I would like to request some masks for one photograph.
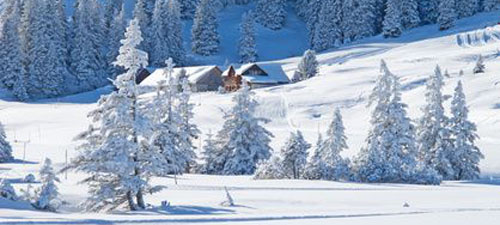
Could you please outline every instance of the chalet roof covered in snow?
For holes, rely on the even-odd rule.
[[[220,69],[216,66],[194,66],[192,67],[191,67],[174,68],[174,73],[173,71],[174,76],[178,77],[181,73],[182,69],[186,70],[186,74],[187,74],[189,82],[195,84],[193,83],[198,83],[201,79],[207,75],[208,75],[214,70],[216,70],[220,71]],[[148,86],[153,86],[157,84],[159,80],[164,80],[165,78],[163,72],[164,74],[164,70],[162,67],[161,69],[157,69],[147,78],[141,83],[141,85]]]
[[[281,64],[273,63],[252,63],[246,64],[241,66],[235,70],[237,75],[242,75],[243,79],[251,83],[260,84],[282,84],[289,83],[290,81]],[[221,76],[227,76],[230,69],[227,69]]]

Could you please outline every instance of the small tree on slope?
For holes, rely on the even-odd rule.
[[[204,56],[212,55],[218,52],[220,42],[219,37],[218,30],[217,13],[211,0],[201,0],[197,7],[193,24],[192,31],[192,51],[197,54]]]
[[[257,101],[253,97],[254,93],[250,89],[248,85],[244,82],[240,91],[234,96],[233,101],[236,105],[225,116],[225,120],[222,130],[218,133],[217,137],[220,144],[220,151],[227,156],[222,173],[228,175],[243,175],[254,174],[257,163],[270,157],[271,148],[269,145],[272,134],[259,124],[262,122],[267,123],[268,119],[258,118],[255,117],[255,110],[258,105]]]
[[[313,180],[325,179],[326,176],[327,178],[328,170],[326,164],[323,159],[323,155],[321,151],[323,143],[323,140],[321,134],[320,135],[319,133],[318,138],[313,154],[308,160],[306,164],[303,177],[306,179]]]
[[[297,72],[299,76],[299,80],[305,80],[311,78],[315,76],[319,73],[318,62],[316,58],[316,54],[315,51],[311,50],[306,50],[298,66],[298,70]]]
[[[477,60],[476,64],[473,70],[473,73],[476,74],[480,73],[484,73],[485,71],[484,59],[483,59],[482,55],[479,55],[478,59]]]
[[[240,37],[238,49],[241,63],[249,63],[257,61],[258,54],[257,56],[256,42],[255,23],[254,14],[250,11],[244,14],[242,18],[242,22],[240,26]]]
[[[350,163],[348,159],[343,159],[340,154],[342,151],[348,148],[347,143],[347,138],[345,135],[345,128],[342,121],[342,117],[339,109],[336,109],[334,113],[334,117],[332,122],[327,132],[326,138],[320,147],[320,151],[322,155],[323,160],[326,165],[328,171],[327,172],[325,179],[334,180],[347,179],[349,172],[349,163]]]
[[[307,160],[308,150],[311,146],[310,144],[306,142],[301,132],[299,131],[295,131],[297,132],[291,133],[290,137],[282,148],[280,154],[282,162],[281,163],[285,176],[291,179],[299,179],[302,177]]]
[[[12,154],[12,150],[11,146],[7,140],[6,141],[6,136],[4,128],[4,127],[0,122],[0,163],[8,162],[12,160],[13,160]]]
[[[450,125],[454,143],[454,150],[450,158],[450,162],[455,172],[455,179],[460,180],[478,179],[480,174],[479,161],[484,157],[477,146],[475,145],[475,141],[480,137],[476,134],[477,130],[476,125],[468,120],[468,109],[466,105],[465,94],[464,96],[462,83],[459,81],[455,91],[451,105],[451,110],[452,116],[450,120]]]
[[[37,209],[55,212],[62,204],[59,198],[59,194],[58,189],[55,183],[59,181],[53,169],[51,160],[47,158],[44,163],[40,171],[40,180],[42,184],[41,188],[36,192],[36,198],[32,205]]]

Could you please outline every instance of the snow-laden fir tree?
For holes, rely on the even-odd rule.
[[[113,66],[113,62],[117,59],[116,58],[119,54],[119,49],[121,46],[120,42],[124,37],[125,30],[127,25],[125,17],[125,9],[123,4],[121,10],[114,16],[109,28],[108,33],[108,47],[109,49],[107,55],[108,69],[108,73],[111,79],[115,79],[118,74],[124,73],[123,68]]]
[[[403,28],[407,29],[414,28],[420,25],[421,20],[420,17],[418,7],[418,0],[405,0],[401,5],[401,10],[402,14],[401,17],[401,21]]]
[[[320,134],[319,133],[317,142],[314,151],[312,155],[308,160],[306,164],[303,176],[305,179],[314,180],[325,179],[326,175],[328,174],[328,170],[326,165],[323,159],[323,153],[321,152],[323,143],[322,135]]]
[[[255,17],[254,13],[251,11],[245,13],[242,17],[242,21],[240,25],[240,36],[238,48],[241,63],[249,63],[257,61],[257,57],[258,57],[257,53],[256,44]]]
[[[27,74],[24,65],[25,56],[22,48],[19,30],[21,14],[21,5],[19,0],[13,0],[8,2],[9,4],[0,21],[0,61],[2,62],[0,65],[0,74],[3,74],[0,78],[0,84],[8,88],[16,98],[22,101],[29,99],[26,88],[26,84]]]
[[[105,85],[108,81],[106,57],[103,51],[103,47],[106,40],[104,36],[104,22],[100,3],[96,0],[78,0],[73,16],[71,57],[71,66],[73,74],[76,78],[72,84],[79,88],[79,91],[84,90],[92,90],[98,87]]]
[[[137,0],[135,3],[133,11],[133,17],[138,20],[142,35],[144,40],[138,47],[149,54],[151,54],[151,50],[152,50],[150,34],[151,16],[149,12],[150,9],[148,7],[149,4],[148,1],[154,2],[151,0]]]
[[[484,0],[482,4],[482,7],[483,11],[488,12],[498,9],[499,5],[500,5],[500,1],[496,0]]]
[[[366,182],[388,182],[415,183],[414,178],[419,174],[416,170],[418,165],[417,160],[417,153],[415,145],[414,128],[406,112],[407,105],[401,102],[401,90],[399,81],[397,77],[389,71],[384,61],[382,61],[381,70],[381,74],[377,80],[376,85],[370,97],[370,104],[375,105],[370,122],[371,126],[367,140],[366,146],[362,148],[358,156],[354,167],[355,177],[361,181]]]
[[[96,111],[92,111],[89,115],[93,122],[87,131],[79,135],[76,139],[84,141],[79,147],[80,153],[66,169],[73,169],[89,174],[82,182],[89,186],[89,198],[82,204],[86,211],[109,211],[127,205],[130,210],[134,210],[147,207],[142,196],[147,193],[152,194],[162,188],[149,185],[149,178],[163,171],[163,166],[167,164],[161,154],[154,148],[150,147],[148,142],[150,126],[149,120],[139,113],[144,104],[139,101],[135,80],[136,71],[146,66],[148,59],[147,53],[136,48],[143,41],[138,21],[133,19],[128,27],[120,49],[120,53],[115,64],[124,68],[127,72],[117,77],[114,84],[118,90],[100,98]]]
[[[280,151],[281,163],[285,176],[290,179],[299,179],[302,177],[307,160],[308,150],[311,146],[304,138],[300,131],[296,131],[291,133],[289,138],[281,149]]]
[[[430,167],[434,169],[445,179],[451,179],[455,176],[451,164],[449,161],[449,156],[453,150],[451,139],[450,140],[449,120],[445,114],[443,103],[444,102],[442,90],[444,84],[441,70],[438,65],[434,72],[427,81],[425,95],[426,105],[422,108],[423,116],[418,120],[417,133],[417,137],[418,149],[420,160]]]
[[[282,28],[285,24],[286,16],[287,13],[285,9],[286,5],[286,0],[258,0],[256,8],[257,22],[266,27],[273,30],[278,30]]]
[[[52,162],[50,159],[46,158],[42,167],[40,170],[40,181],[42,185],[36,192],[35,200],[34,198],[32,204],[36,209],[49,211],[54,212],[62,205],[62,201],[60,199],[58,189],[55,182],[60,182],[52,166]]]
[[[234,106],[224,117],[225,121],[222,128],[217,135],[217,142],[219,142],[219,148],[223,155],[227,157],[223,169],[222,174],[231,175],[248,175],[254,173],[257,165],[260,161],[270,158],[271,147],[269,146],[270,140],[273,135],[262,126],[261,123],[268,123],[267,119],[255,117],[255,111],[258,103],[254,98],[254,93],[244,81],[242,87],[233,98]]]
[[[453,138],[454,146],[454,150],[450,158],[450,162],[455,172],[455,176],[454,179],[459,180],[467,180],[479,178],[480,173],[479,164],[480,160],[484,157],[479,149],[474,142],[479,138],[476,126],[473,122],[469,121],[468,115],[469,111],[466,103],[466,99],[463,90],[462,83],[459,81],[454,94],[451,104],[451,110],[452,116],[450,119],[450,126]]]
[[[345,134],[345,128],[343,124],[342,117],[339,109],[335,109],[333,120],[328,129],[325,140],[320,144],[319,149],[320,154],[321,152],[322,159],[326,166],[327,172],[323,177],[325,179],[332,180],[336,180],[347,179],[349,174],[349,160],[341,157],[340,153],[348,148],[347,143],[347,138]]]
[[[314,41],[317,25],[319,22],[319,15],[323,4],[323,0],[308,0],[305,11],[305,22],[308,30],[309,40],[311,46]]]
[[[204,174],[214,174],[218,172],[217,168],[216,170],[214,166],[214,165],[219,164],[219,165],[224,163],[222,162],[217,162],[218,159],[223,160],[225,159],[223,158],[219,158],[218,149],[214,141],[214,139],[213,135],[210,131],[206,136],[200,157],[200,159],[202,162],[197,170],[197,172]]]
[[[387,0],[386,5],[385,16],[383,22],[383,36],[387,38],[390,37],[399,37],[401,34],[403,29],[402,18],[402,6],[403,2],[399,0]]]
[[[377,32],[377,28],[376,24],[377,20],[377,15],[376,0],[345,0],[343,8],[343,16],[344,42],[347,43],[367,37],[373,36]]]
[[[318,21],[314,30],[315,32],[311,45],[315,51],[320,51],[334,47],[338,47],[343,41],[342,22],[343,15],[342,6],[342,0],[327,0],[324,1],[320,11]]]
[[[4,198],[9,200],[16,201],[18,200],[18,197],[15,191],[15,190],[11,184],[7,179],[0,179],[0,198]]]
[[[179,0],[181,12],[181,15],[183,19],[190,19],[194,17],[197,6],[199,4],[200,0]]]
[[[439,5],[441,0],[420,0],[419,3],[419,10],[421,18],[422,23],[425,24],[433,24],[437,22],[437,20],[439,13]]]
[[[1,122],[0,125],[0,163],[8,162],[12,160],[13,160],[12,154],[12,150],[11,146],[7,140],[6,139],[6,135],[3,124]]]
[[[105,28],[109,30],[111,27],[111,25],[115,19],[122,11],[124,5],[124,1],[122,0],[106,0],[104,4],[104,20]],[[109,38],[113,37],[108,34],[107,34]]]
[[[183,48],[182,27],[182,23],[180,15],[180,9],[177,0],[157,0],[153,14],[150,32],[151,32],[151,43],[153,47],[151,50],[151,62],[153,66],[160,67],[165,66],[164,62],[166,59],[171,58],[179,64],[184,64],[185,52]]]
[[[299,64],[297,70],[298,75],[299,73],[300,80],[304,80],[317,76],[319,72],[319,64],[317,60],[315,51],[311,50],[306,50]]]
[[[483,73],[485,72],[485,68],[483,56],[481,55],[479,55],[474,68],[473,71],[474,74]]]
[[[218,29],[217,12],[214,7],[213,3],[209,0],[201,0],[197,7],[194,19],[192,30],[192,51],[197,54],[204,56],[212,55],[218,52],[220,43]]]
[[[438,11],[439,13],[437,20],[438,25],[440,30],[446,30],[454,26],[457,19],[457,14],[455,8],[455,0],[441,0],[440,2]]]
[[[308,4],[309,4],[309,0],[296,0],[294,4],[295,4],[294,9],[295,7],[295,11],[299,18],[301,18],[305,20],[307,15],[307,10],[309,9]]]
[[[474,15],[479,9],[479,1],[481,0],[455,0],[455,4],[456,13],[458,18],[468,17]]]

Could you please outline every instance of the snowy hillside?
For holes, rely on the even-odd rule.
[[[499,10],[458,21],[456,27],[444,32],[438,32],[435,25],[421,27],[405,33],[399,38],[387,39],[378,36],[335,50],[319,54],[320,76],[295,84],[256,90],[260,106],[257,114],[273,121],[265,126],[275,135],[271,147],[278,149],[292,130],[300,128],[309,142],[314,143],[319,132],[324,132],[332,118],[334,107],[340,107],[344,118],[349,146],[346,156],[354,156],[363,145],[368,131],[371,108],[367,108],[367,98],[379,73],[380,59],[386,60],[390,70],[401,78],[404,102],[408,104],[411,118],[416,119],[421,115],[420,108],[424,103],[424,82],[438,64],[449,72],[450,77],[445,79],[445,94],[450,96],[458,80],[462,80],[470,109],[470,117],[477,125],[481,139],[477,142],[486,158],[480,163],[483,179],[469,182],[445,182],[440,186],[427,186],[384,184],[365,184],[319,181],[257,181],[248,176],[234,177],[187,175],[180,177],[176,186],[173,179],[155,179],[155,183],[165,185],[169,188],[146,200],[156,207],[164,200],[171,202],[169,209],[153,208],[146,212],[102,215],[78,213],[77,204],[86,197],[86,187],[76,182],[82,178],[82,174],[60,174],[62,182],[59,186],[63,198],[69,203],[57,214],[34,211],[28,205],[15,205],[15,210],[7,200],[0,200],[0,224],[24,224],[35,222],[50,224],[70,223],[87,224],[221,224],[376,224],[496,224],[500,217],[498,190],[500,183],[500,137],[500,39]],[[5,125],[8,138],[14,148],[14,158],[27,161],[0,165],[0,177],[10,179],[17,190],[26,186],[21,180],[28,173],[36,173],[45,157],[51,158],[58,168],[64,166],[66,149],[70,158],[76,155],[74,137],[88,127],[87,113],[95,107],[100,94],[110,92],[108,87],[96,91],[62,98],[26,103],[9,101],[4,93],[0,91],[0,120]],[[221,129],[223,110],[230,108],[232,94],[200,93],[191,98],[195,104],[195,121],[205,136],[210,131],[214,132]],[[300,36],[289,32],[298,32],[294,27],[276,34],[261,30],[259,44],[264,59],[283,58],[301,53],[301,39],[290,40],[289,35]],[[300,57],[268,62],[282,65],[290,76],[295,71]],[[486,73],[477,75],[471,73],[479,54],[485,57]],[[236,203],[236,207],[225,207],[218,204],[225,200],[224,186],[228,188]],[[224,15],[229,22],[247,8],[235,5],[232,12]],[[223,49],[223,54],[235,58],[234,49]],[[221,63],[226,59],[219,56],[206,60]],[[234,42],[234,36],[223,36],[223,42]],[[29,141],[24,152],[23,141]],[[464,76],[459,76],[459,70],[464,70]],[[450,101],[445,105],[448,112]],[[304,26],[294,22],[295,26]]]

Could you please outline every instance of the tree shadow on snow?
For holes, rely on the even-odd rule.
[[[459,183],[466,184],[476,184],[491,185],[500,186],[500,177],[493,177],[493,176],[491,177],[483,178],[475,180],[460,181]]]
[[[233,210],[222,208],[218,208],[202,206],[170,206],[166,208],[160,207],[159,207],[151,209],[151,211],[162,214],[175,215],[202,215],[223,214],[231,214],[236,212]]]

